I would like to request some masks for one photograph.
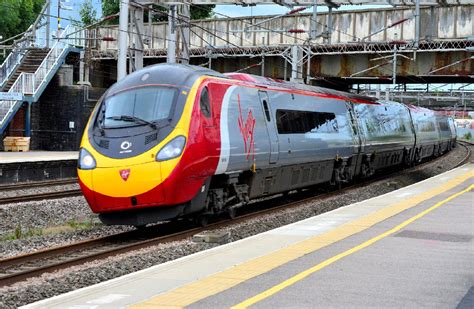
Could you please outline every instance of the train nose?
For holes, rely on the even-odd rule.
[[[153,189],[162,182],[161,165],[159,162],[151,162],[142,164],[129,166],[125,165],[116,167],[98,167],[92,171],[92,178],[93,190],[107,196],[116,197],[128,197],[141,195]],[[164,198],[162,193],[157,202]]]
[[[83,192],[91,208],[94,212],[99,213],[131,209],[137,207],[159,206],[165,203],[165,196],[162,184],[163,178],[161,173],[162,167],[160,162],[151,162],[134,165],[126,165],[110,167],[101,167],[98,161],[97,167],[90,170],[85,170],[79,169],[78,174]]]

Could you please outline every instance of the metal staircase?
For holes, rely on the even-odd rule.
[[[5,72],[0,78],[0,84],[5,92],[11,94],[11,100],[0,100],[0,134],[1,136],[14,116],[24,102],[36,102],[39,98],[50,81],[64,62],[69,52],[74,51],[78,52],[84,45],[84,33],[75,29],[75,27],[69,26],[59,36],[54,44],[50,49],[30,48],[22,53],[19,53],[10,60],[7,58],[2,67]],[[34,47],[34,44],[29,45]]]
[[[13,72],[7,80],[5,80],[4,85],[2,91],[6,92],[12,87],[14,83],[22,72],[27,73],[34,73],[41,64],[49,52],[50,48],[31,48],[26,51],[22,61]]]
[[[18,67],[22,62],[27,50],[32,46],[32,40],[24,39],[17,43],[16,46],[0,66],[0,91],[4,88],[6,83],[10,80],[12,75],[16,71]],[[31,26],[26,33],[29,34],[31,29]]]

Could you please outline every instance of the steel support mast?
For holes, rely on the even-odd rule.
[[[127,64],[128,42],[128,26],[129,4],[129,0],[121,0],[120,3],[119,26],[118,56],[117,73],[117,82],[124,78],[127,74]]]

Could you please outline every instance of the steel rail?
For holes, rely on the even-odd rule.
[[[0,260],[0,287],[6,286],[33,277],[46,273],[93,261],[101,260],[116,255],[169,242],[181,240],[191,237],[195,234],[203,231],[214,230],[245,222],[268,214],[272,214],[289,209],[298,207],[311,202],[320,201],[365,186],[392,176],[401,172],[398,170],[387,174],[379,175],[361,183],[357,183],[335,191],[314,196],[314,192],[305,191],[313,195],[309,197],[301,197],[305,192],[294,195],[300,195],[299,199],[290,203],[285,202],[288,197],[282,196],[265,200],[254,204],[259,204],[260,210],[242,214],[232,219],[221,220],[203,227],[190,227],[185,224],[181,226],[175,222],[162,224],[158,229],[154,226],[95,239],[84,241],[69,245],[46,249],[32,253],[16,256]],[[402,170],[404,173],[413,172],[441,159],[442,156],[436,159],[424,162],[414,167]],[[469,147],[463,145],[459,142],[468,152],[454,167],[462,165],[468,160],[471,154]],[[330,206],[318,209],[318,215],[333,209]],[[283,203],[278,206],[278,200]]]
[[[42,187],[46,187],[58,185],[64,185],[78,183],[78,182],[77,178],[68,178],[64,179],[47,181],[27,182],[19,183],[4,184],[0,185],[0,191],[5,190],[19,190],[31,188]]]
[[[77,196],[82,195],[82,191],[79,189],[75,189],[71,190],[68,190],[52,192],[48,192],[42,193],[32,194],[17,196],[0,198],[0,205],[3,204],[15,203],[32,201],[61,198],[73,196]]]
[[[460,145],[464,147],[467,151],[467,153],[466,155],[456,167],[458,167],[468,162],[471,156],[471,147],[474,146],[474,143],[467,141],[457,141],[458,145]]]

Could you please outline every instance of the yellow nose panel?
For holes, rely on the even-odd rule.
[[[126,197],[138,195],[146,192],[161,184],[162,180],[161,170],[159,162],[154,162],[127,167],[113,168],[97,168],[92,171],[92,184],[93,190],[105,195],[115,197]]]

